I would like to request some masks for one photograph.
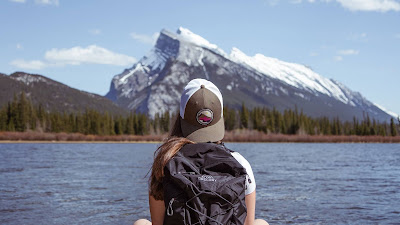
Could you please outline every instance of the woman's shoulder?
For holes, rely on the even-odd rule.
[[[249,166],[250,168],[250,164],[245,157],[243,157],[240,153],[235,151],[231,151],[231,155],[244,167],[247,169]]]

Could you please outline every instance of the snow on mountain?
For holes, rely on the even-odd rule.
[[[237,48],[233,48],[229,55],[216,45],[211,43],[202,37],[185,28],[180,27],[175,34],[166,30],[162,30],[154,47],[141,59],[130,68],[113,77],[109,93],[105,96],[122,106],[134,110],[148,113],[153,117],[157,112],[162,113],[166,111],[174,112],[178,103],[180,92],[185,84],[192,78],[204,78],[212,81],[218,86],[226,99],[225,103],[230,107],[239,107],[244,101],[248,107],[261,106],[276,107],[279,111],[289,108],[300,107],[310,116],[327,116],[334,117],[338,116],[349,121],[353,116],[362,117],[366,113],[377,119],[386,120],[388,115],[394,115],[364,98],[360,93],[352,91],[340,82],[323,77],[304,65],[286,62],[259,54],[248,56]]]
[[[378,104],[374,103],[374,105],[391,116],[395,118],[399,118],[400,116],[400,115],[396,113],[386,109],[385,107],[381,106]]]
[[[313,92],[317,92],[331,96],[346,104],[349,103],[349,99],[344,94],[340,88],[330,80],[321,76],[310,69],[303,65],[281,61],[275,58],[272,58],[259,54],[252,57],[246,55],[237,48],[233,48],[229,58],[235,62],[240,63],[258,71],[263,74],[280,80],[294,87]]]
[[[215,52],[224,56],[227,56],[225,52],[216,45],[211,43],[202,37],[196,34],[185,28],[181,27],[180,26],[176,33],[178,34],[180,38],[184,40],[200,47],[203,47]]]
[[[29,74],[23,73],[19,73],[14,76],[9,77],[15,80],[20,81],[26,84],[26,85],[30,85],[31,83],[40,82],[48,83],[48,81],[44,78],[40,76],[33,76]]]
[[[205,48],[220,54],[228,59],[249,67],[263,74],[283,81],[297,88],[299,88],[313,92],[317,92],[331,96],[346,104],[350,102],[339,87],[330,80],[321,76],[310,69],[303,65],[281,61],[277,59],[258,54],[252,57],[248,56],[238,49],[234,47],[229,56],[221,49],[216,45],[211,43],[202,37],[181,26],[177,32],[179,38],[198,46]],[[200,55],[197,61],[201,64],[203,55]],[[186,60],[188,65],[192,64],[188,61],[194,57],[187,57]]]

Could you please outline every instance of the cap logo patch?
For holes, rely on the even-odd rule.
[[[213,120],[213,111],[209,109],[201,109],[197,114],[196,118],[198,123],[202,125],[206,125],[210,124]]]

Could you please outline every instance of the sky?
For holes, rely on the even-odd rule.
[[[236,47],[246,54],[252,56],[258,53],[285,61],[307,65],[322,76],[340,81],[354,91],[358,91],[369,100],[400,115],[399,87],[400,81],[400,0],[256,0],[250,1],[228,0],[163,0],[157,1],[113,0],[0,0],[0,73],[10,74],[16,71],[40,74],[78,89],[102,95],[108,92],[113,76],[132,66],[152,48],[159,33],[163,28],[174,32],[180,27],[186,28],[215,44],[229,54],[232,48]]]

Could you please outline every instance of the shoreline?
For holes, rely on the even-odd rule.
[[[128,144],[137,143],[150,144],[154,144],[163,143],[160,141],[59,141],[55,140],[51,141],[33,140],[0,140],[0,144],[103,144],[101,143],[108,144]]]
[[[144,143],[151,143],[156,144],[161,143],[167,138],[167,134],[147,135],[107,135],[103,136],[97,135],[87,135],[76,133],[44,133],[29,131],[27,132],[0,132],[0,144],[32,143],[75,144],[87,144],[94,143],[117,144]],[[232,143],[232,142],[241,143],[400,143],[400,136],[354,136],[342,136],[326,135],[322,136],[314,135],[294,135],[272,134],[267,134],[252,130],[237,130],[233,131],[227,131],[223,140],[223,142]]]
[[[162,144],[162,142],[142,141],[128,141],[124,142],[110,141],[29,141],[24,140],[20,141],[0,141],[0,144]],[[303,142],[299,141],[295,142],[291,141],[251,141],[247,142],[241,141],[223,141],[223,143],[259,143],[282,144],[336,144],[400,144],[400,142],[393,142],[387,141],[389,142],[361,141],[358,142],[356,141],[330,142],[328,141],[325,142],[321,141],[315,141]]]

